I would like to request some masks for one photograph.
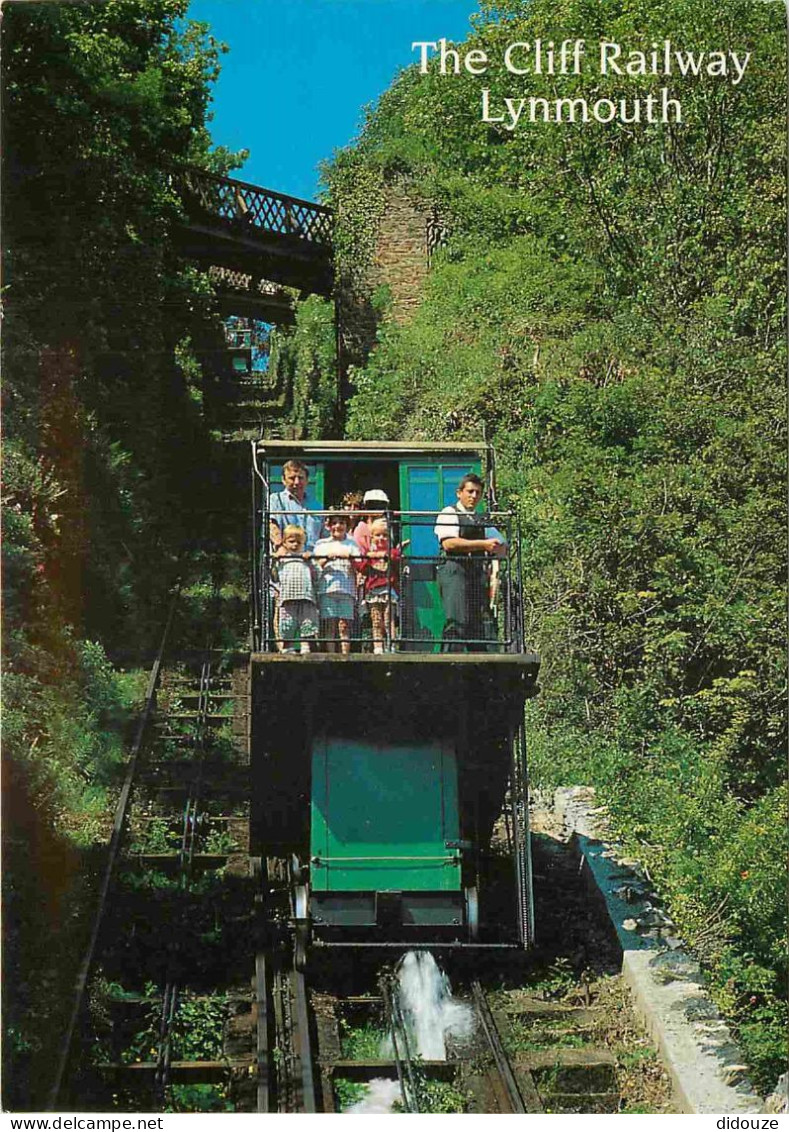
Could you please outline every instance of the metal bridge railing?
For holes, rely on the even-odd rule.
[[[256,603],[261,619],[260,647],[263,651],[306,654],[311,652],[358,653],[514,653],[523,651],[523,623],[518,564],[519,544],[516,521],[509,512],[474,516],[481,526],[494,528],[502,549],[494,553],[441,554],[434,530],[437,514],[388,511],[389,549],[362,551],[349,534],[354,550],[331,538],[324,524],[330,512],[299,513],[264,510]],[[303,547],[278,546],[282,527],[294,521],[305,530]]]
[[[183,168],[172,172],[173,181],[187,208],[223,221],[234,228],[251,228],[259,231],[298,238],[314,245],[330,247],[332,236],[332,211],[325,206],[269,190],[253,184],[191,168]]]

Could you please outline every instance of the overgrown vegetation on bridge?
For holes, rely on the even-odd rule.
[[[404,72],[370,115],[357,145],[340,154],[327,172],[333,203],[345,220],[339,244],[350,271],[368,257],[376,202],[359,207],[354,186],[400,177],[406,189],[436,202],[452,237],[431,273],[421,309],[405,326],[383,317],[377,347],[355,379],[348,434],[365,439],[479,437],[485,425],[498,452],[501,493],[521,514],[526,533],[526,589],[532,640],[543,656],[542,693],[531,715],[531,768],[542,785],[594,782],[610,808],[616,833],[648,866],[683,935],[707,960],[717,998],[734,1021],[761,1087],[772,1086],[784,1063],[784,1027],[785,663],[785,496],[784,221],[785,137],[783,13],[776,6],[672,0],[588,4],[580,0],[487,3],[471,41],[496,59],[511,40],[609,39],[636,47],[670,35],[682,48],[752,51],[748,77],[736,87],[702,80],[682,82],[683,127],[531,125],[509,132],[480,122],[480,79]],[[494,105],[513,92],[513,77],[491,69],[484,79]],[[561,93],[591,97],[592,74],[565,80]],[[530,75],[529,93],[554,98],[553,78]],[[599,92],[613,98],[632,92],[632,79]]]

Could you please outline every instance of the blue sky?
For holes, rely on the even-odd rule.
[[[365,105],[374,101],[386,89],[397,70],[415,61],[418,53],[410,51],[413,41],[464,38],[469,29],[469,16],[478,9],[475,0],[191,0],[188,16],[208,23],[215,37],[229,46],[230,52],[222,58],[222,73],[214,91],[214,120],[209,124],[214,142],[233,149],[248,148],[251,156],[236,176],[291,195],[314,199],[318,185],[317,164],[356,136]]]

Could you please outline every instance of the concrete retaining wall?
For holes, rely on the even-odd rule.
[[[591,895],[602,903],[622,950],[622,973],[632,992],[635,1007],[657,1046],[672,1081],[678,1106],[683,1112],[705,1114],[754,1114],[764,1112],[763,1101],[750,1084],[740,1051],[705,988],[703,974],[697,961],[684,949],[668,916],[664,913],[637,862],[629,860],[599,836],[605,833],[604,816],[595,806],[594,791],[586,787],[557,790],[554,803],[577,850]]]

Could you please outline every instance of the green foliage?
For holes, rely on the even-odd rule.
[[[222,1055],[224,1026],[227,1015],[227,1004],[219,997],[203,999],[184,999],[179,1004],[173,1035],[173,1048],[179,1058],[186,1060],[218,1060]]]
[[[79,844],[86,845],[106,834],[108,804],[123,761],[126,729],[132,717],[131,709],[140,706],[141,688],[139,680],[124,679],[111,668],[100,645],[95,642],[74,642],[70,636],[62,636],[56,656],[29,645],[20,650],[19,667],[7,670],[4,680],[3,741],[9,772],[22,777],[26,791],[56,829],[69,835]]]
[[[168,176],[171,163],[195,163],[225,171],[235,159],[225,151],[210,152],[205,117],[221,49],[201,27],[183,22],[185,0],[110,0],[76,5],[36,3],[10,8],[2,26],[6,103],[4,149],[10,186],[5,203],[4,486],[2,499],[8,756],[38,805],[48,804],[58,823],[85,843],[100,834],[99,820],[118,759],[124,716],[119,678],[112,673],[102,649],[150,648],[183,545],[195,530],[208,448],[189,388],[189,335],[203,311],[192,295],[206,288],[193,269],[180,265],[169,236],[182,208]]]
[[[464,1093],[452,1082],[431,1079],[417,1066],[414,1073],[416,1094],[420,1113],[433,1114],[464,1114],[467,1110],[470,1097]]]
[[[562,956],[545,967],[536,969],[531,975],[529,981],[530,992],[538,997],[548,998],[562,998],[576,985],[577,979],[576,973],[570,961]]]
[[[145,892],[151,894],[160,893],[169,898],[182,891],[182,882],[180,876],[168,876],[167,874],[150,869],[142,871],[122,872],[119,877],[119,882],[123,888],[131,893],[138,892]]]
[[[332,198],[337,204],[335,219],[335,236],[333,246],[336,268],[345,285],[353,290],[363,285],[367,272],[374,260],[378,228],[384,209],[384,179],[380,167],[372,166],[352,149],[338,154],[334,162],[323,165],[322,174]]]
[[[149,983],[146,987],[146,995],[151,1001],[138,1030],[133,1034],[125,1047],[120,1053],[120,1061],[126,1064],[143,1061],[156,1061],[158,1056],[160,1027],[161,1003],[161,992],[155,985]]]
[[[338,378],[336,364],[336,346],[333,304],[313,294],[297,304],[296,321],[294,328],[276,328],[272,331],[269,371],[273,381],[282,392],[284,410],[280,416],[284,426],[293,436],[303,439],[316,439],[331,435],[336,427],[338,399]]]
[[[225,1086],[215,1085],[169,1085],[167,1092],[166,1112],[234,1112],[234,1107],[228,1098]]]
[[[351,1060],[363,1060],[367,1058],[377,1058],[381,1056],[380,1052],[386,1036],[384,1031],[378,1027],[371,1025],[353,1026],[345,1019],[340,1019],[339,1027],[342,1057]]]
[[[129,846],[129,852],[133,854],[143,854],[172,853],[178,850],[181,843],[181,833],[172,828],[170,820],[160,817],[153,817],[150,821],[146,822],[132,840]]]
[[[68,980],[75,925],[90,900],[66,884],[76,847],[94,846],[108,837],[139,678],[114,671],[107,658],[152,647],[160,634],[163,609],[185,544],[204,531],[210,446],[192,392],[197,378],[188,349],[205,315],[208,286],[180,262],[171,236],[182,209],[171,178],[172,165],[196,164],[222,172],[233,166],[234,155],[211,148],[205,120],[221,50],[204,29],[185,21],[187,0],[91,0],[77,4],[27,3],[2,10],[4,161],[8,190],[4,196],[3,486],[4,718],[5,783],[15,802],[4,811],[5,835],[14,850],[7,862],[7,886],[15,901],[6,956],[8,1020],[43,1035],[31,1058],[18,1052],[5,1075],[28,1105],[47,1088],[50,1004],[40,985],[41,949],[58,923],[63,944],[54,966]],[[29,868],[47,837],[51,839],[47,868]]]
[[[204,852],[211,854],[224,854],[231,853],[238,850],[238,846],[236,841],[230,831],[224,828],[217,827],[210,830],[205,842]]]
[[[783,1019],[785,791],[785,528],[786,430],[783,246],[785,138],[781,74],[786,36],[778,10],[734,0],[720,6],[688,0],[514,2],[484,5],[468,43],[499,59],[507,42],[601,37],[625,44],[670,38],[702,49],[752,51],[750,79],[738,85],[708,81],[682,82],[683,128],[533,125],[510,132],[479,121],[480,79],[407,71],[371,110],[360,140],[326,175],[342,229],[357,200],[351,183],[366,168],[369,185],[407,175],[415,193],[435,202],[451,237],[432,265],[421,305],[409,321],[397,324],[381,309],[375,350],[355,373],[347,432],[358,439],[478,439],[485,430],[496,447],[500,499],[520,516],[528,638],[542,655],[541,696],[529,709],[531,770],[541,785],[593,783],[610,809],[616,835],[646,863],[679,928],[707,963],[714,991],[735,1025],[761,1086],[772,1085],[781,1067],[778,1036]],[[657,80],[602,79],[591,68],[581,76],[562,76],[560,95],[615,98],[644,95]],[[528,75],[528,90],[494,64],[484,78],[494,103],[516,94],[556,97],[553,76]],[[367,211],[337,237],[361,276],[369,261],[364,238],[375,216]]]
[[[336,1100],[340,1111],[346,1110],[365,1098],[368,1091],[366,1083],[340,1077],[333,1077],[333,1084]]]
[[[553,1029],[534,1034],[530,1025],[516,1020],[511,1023],[511,1036],[508,1043],[508,1048],[513,1052],[525,1052],[542,1049],[565,1048],[581,1048],[589,1042],[583,1034]]]
[[[116,982],[108,981],[99,975],[94,981],[93,989],[98,993],[103,993],[109,999],[116,1001],[124,1001],[135,1000],[138,996],[133,992],[125,990],[122,985]]]
[[[189,1060],[218,1060],[222,1055],[224,1026],[227,1015],[227,1005],[222,995],[209,998],[182,998],[170,1032],[171,1055],[174,1059]],[[145,986],[148,1005],[140,1024],[120,1053],[120,1060],[126,1063],[156,1060],[160,1041],[161,992],[154,983]],[[92,988],[92,1010],[95,1021],[108,1023],[109,1019],[100,1001],[127,997],[124,989],[102,980]]]

